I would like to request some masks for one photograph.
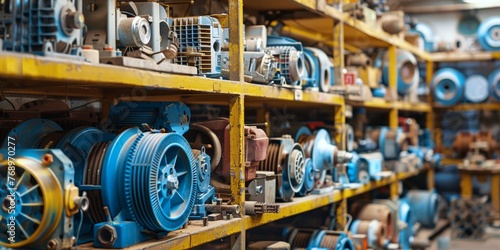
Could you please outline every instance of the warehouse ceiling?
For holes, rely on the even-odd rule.
[[[491,8],[495,8],[500,7],[500,0],[389,0],[389,6],[393,9],[399,9],[403,10],[408,13],[427,13],[438,12],[459,11],[477,9]]]

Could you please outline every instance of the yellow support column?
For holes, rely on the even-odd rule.
[[[430,190],[434,189],[435,185],[434,180],[434,172],[435,174],[434,167],[433,169],[432,167],[427,170],[427,186],[429,190]]]
[[[427,61],[426,64],[426,82],[429,89],[429,93],[427,97],[427,102],[432,108],[433,97],[432,99],[432,94],[430,93],[430,89],[433,76],[434,72],[434,63],[431,61]],[[434,109],[432,109],[426,113],[426,128],[430,130],[432,134],[431,136],[434,141],[436,141],[435,124],[435,122]],[[434,189],[434,170],[433,168],[429,168],[427,173],[427,177],[428,189],[430,190]]]
[[[461,188],[461,195],[463,199],[471,199],[473,194],[472,191],[473,191],[472,174],[469,173],[464,171],[461,171],[460,176],[461,174],[461,184],[460,182]]]
[[[244,171],[245,166],[244,161],[244,96],[240,95],[230,97],[229,109],[230,113],[230,160],[231,182],[231,191],[235,204],[239,205],[242,211],[239,212],[244,216],[244,192],[245,188]],[[229,79],[233,81],[244,82],[243,52],[244,50],[243,41],[244,37],[243,28],[243,0],[229,0],[229,55],[230,59],[229,68]],[[244,220],[242,220],[241,227],[241,233],[231,236],[232,249],[236,250],[245,249],[245,242],[246,234]]]
[[[334,26],[333,39],[333,57],[334,69],[335,85],[343,86],[344,84],[344,39],[343,29],[344,27],[342,20]],[[343,229],[346,223],[347,205],[347,200],[344,196],[341,201],[336,204],[337,229]],[[345,124],[345,108],[344,103],[343,105],[335,107],[335,125],[338,131],[343,131]],[[345,149],[345,137],[344,133],[337,133],[337,138],[334,139]]]
[[[394,180],[390,185],[390,199],[395,200],[397,200],[399,196],[399,189],[400,181],[398,180]]]
[[[397,75],[398,71],[397,66],[397,47],[395,46],[390,46],[388,50],[389,73],[389,81],[388,86],[392,94],[393,93],[397,93]],[[396,107],[392,107],[389,113],[389,127],[393,128],[398,127],[398,111]]]

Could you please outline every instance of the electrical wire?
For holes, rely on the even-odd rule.
[[[347,222],[345,227],[344,228],[344,232],[347,233],[351,223],[352,223],[353,219],[353,218],[350,214],[346,213],[346,217],[348,218],[348,222]]]
[[[13,110],[17,110],[16,109],[14,105],[11,101],[6,98],[3,99],[3,100],[10,104],[12,106]]]
[[[83,216],[83,211],[84,210],[80,209],[80,220],[79,225],[77,231],[76,237],[75,244],[77,244],[79,236],[83,222],[84,217]],[[76,249],[78,249],[77,245],[76,247],[75,245]]]
[[[68,110],[73,110],[81,108],[93,103],[99,102],[102,100],[95,100],[90,102],[74,107]]]

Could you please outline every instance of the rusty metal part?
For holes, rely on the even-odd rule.
[[[379,222],[378,227],[375,231],[376,231],[376,239],[375,241],[377,246],[380,247],[384,246],[386,238],[387,238],[387,231],[386,226],[384,223],[380,223]],[[360,221],[360,222],[358,226],[357,233],[360,234],[368,234],[371,221],[365,220]]]
[[[263,130],[253,126],[245,126],[244,132],[245,142],[245,181],[247,182],[253,180],[256,176],[256,172],[258,167],[259,161],[266,159],[267,153],[267,148],[269,141],[268,137]],[[221,177],[221,181],[225,183],[230,183],[230,160],[229,154],[230,150],[229,135],[229,119],[225,118],[220,118],[214,120],[197,123],[195,124],[204,126],[211,130],[218,137],[222,150],[222,159],[216,167],[215,172],[217,175]]]
[[[358,53],[356,54],[351,54],[347,56],[346,65],[346,66],[361,67],[372,66],[373,64],[372,59],[365,54],[363,53]]]
[[[307,248],[309,241],[311,237],[314,232],[314,230],[310,229],[293,229],[290,233],[288,239],[288,241],[293,249],[302,248]]]
[[[462,132],[457,133],[455,140],[452,147],[453,151],[456,153],[459,158],[462,158],[466,156],[469,151],[469,147],[476,139],[476,135],[470,132],[464,131],[460,131]]]
[[[399,120],[399,126],[403,128],[403,130],[406,134],[406,136],[408,140],[409,145],[416,146],[418,146],[418,140],[420,128],[419,124],[417,123],[416,119],[410,118],[406,118],[400,117]]]
[[[230,213],[234,215],[234,216],[238,216],[240,213],[240,209],[239,205],[235,205],[219,204],[206,204],[204,205],[207,212],[216,213]]]
[[[198,124],[194,124],[190,126],[189,130],[183,135],[187,140],[192,148],[197,149],[205,148],[205,152],[210,156],[211,160],[210,165],[211,163],[211,171],[214,171],[220,163],[222,156],[222,149],[221,144],[217,136],[213,131],[206,127],[202,125]]]
[[[280,204],[275,204],[259,202],[251,201],[245,201],[244,205],[245,207],[245,215],[253,215],[267,213],[279,213],[280,208]]]
[[[276,198],[285,201],[291,201],[295,193],[300,190],[304,181],[305,169],[305,154],[300,144],[294,142],[290,135],[284,135],[280,138],[270,138],[267,150],[267,158],[259,163],[259,171],[270,171],[275,173],[276,179]]]
[[[397,34],[403,31],[405,27],[404,17],[404,13],[401,11],[395,11],[391,12],[385,13],[378,19],[381,24],[382,29],[386,32],[390,34]]]
[[[394,228],[397,225],[394,225],[393,215],[387,205],[380,204],[376,204],[370,203],[372,204],[367,204],[362,207],[357,214],[356,218],[360,220],[366,221],[377,220],[381,222],[386,228],[386,235],[389,239],[393,238]]]
[[[484,152],[482,152],[488,159],[492,159],[493,157],[493,153],[497,148],[497,143],[493,136],[493,133],[490,131],[478,131],[478,132],[476,135],[476,142],[485,142],[488,146],[488,151]]]

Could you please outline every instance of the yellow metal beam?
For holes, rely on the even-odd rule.
[[[460,180],[461,188],[461,197],[464,199],[471,199],[473,194],[472,191],[473,191],[472,174],[466,172],[462,172],[460,173],[461,177],[461,182]]]
[[[394,90],[394,93],[397,89],[397,56],[397,48],[394,46],[390,46],[387,53],[388,53],[389,69],[389,81],[388,85],[389,89]],[[389,126],[394,128],[398,126],[398,111],[395,107],[390,110],[389,115]]]
[[[244,218],[245,222],[244,223],[247,229],[253,228],[274,221],[302,213],[331,204],[335,202],[339,202],[342,198],[339,190],[334,190],[333,193],[324,194],[318,195],[312,195],[304,197],[298,197],[294,198],[293,202],[287,203],[280,203],[280,212],[275,214],[276,213],[268,213],[256,216],[247,216]]]
[[[429,190],[433,190],[435,187],[435,177],[434,172],[435,174],[434,168],[429,168],[427,174],[427,186]]]
[[[243,7],[243,0],[229,0],[229,57],[230,61],[229,66],[229,79],[235,81],[244,82],[244,69],[243,58],[244,46]]]
[[[229,109],[230,117],[229,115],[230,129],[229,133],[230,139],[230,174],[231,178],[230,181],[231,193],[234,200],[234,204],[238,204],[240,208],[244,208],[245,194],[244,196],[245,188],[245,181],[244,142],[244,97],[241,95],[237,96],[231,96],[229,105]],[[246,233],[244,222],[241,225],[241,231],[237,241],[232,244],[235,247],[239,249],[245,249],[245,241],[244,241]],[[240,213],[244,216],[244,209],[241,209]]]

